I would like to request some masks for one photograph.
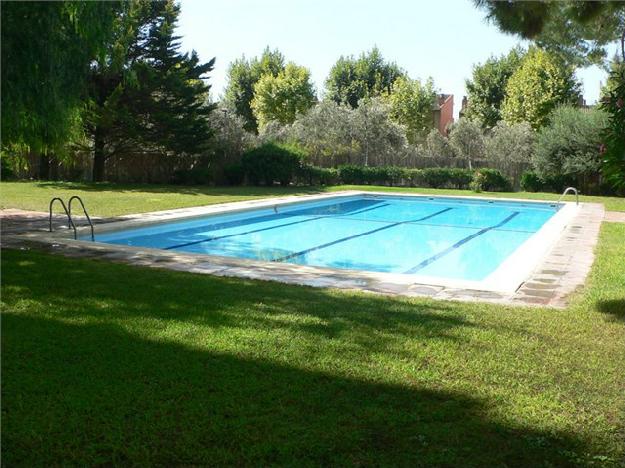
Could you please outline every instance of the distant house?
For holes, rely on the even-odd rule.
[[[433,108],[434,127],[438,129],[441,134],[446,136],[448,132],[448,125],[454,122],[453,115],[453,94],[439,94],[437,101]]]

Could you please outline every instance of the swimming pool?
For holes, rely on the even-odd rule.
[[[482,282],[494,275],[503,279],[501,268],[504,264],[515,279],[511,283],[517,283],[519,274],[527,271],[547,245],[534,239],[561,210],[563,205],[537,202],[522,202],[446,197],[401,196],[362,194],[273,206],[190,219],[176,220],[149,226],[105,232],[96,235],[96,242],[161,249],[169,251],[248,259],[266,262],[295,264],[336,269],[374,272],[399,276]]]

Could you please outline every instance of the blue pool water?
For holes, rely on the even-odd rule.
[[[277,212],[270,208],[165,223],[152,226],[100,234],[95,239],[100,242],[259,260],[368,271],[424,275],[436,277],[469,280],[482,280],[491,273],[511,254],[557,212],[558,206],[545,203],[525,203],[443,198],[376,196],[346,197],[276,207]]]

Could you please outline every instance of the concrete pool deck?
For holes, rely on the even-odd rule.
[[[270,263],[244,259],[180,253],[155,249],[132,247],[73,240],[68,229],[47,234],[47,214],[5,209],[2,214],[2,247],[29,248],[51,252],[73,257],[96,258],[123,263],[197,273],[275,281],[319,287],[331,287],[394,295],[429,297],[448,300],[477,301],[519,305],[539,305],[564,308],[572,292],[583,285],[592,264],[600,226],[605,214],[602,204],[581,203],[578,211],[547,254],[518,289],[511,292],[486,291],[477,289],[405,282],[385,281],[381,275],[370,272],[345,270],[280,263]],[[251,209],[310,199],[318,196],[284,197],[180,209],[103,219],[94,218],[96,231],[114,229],[118,226],[136,226],[183,217],[191,217],[231,210]],[[66,226],[62,216],[54,218],[56,226]],[[362,192],[337,192],[331,196],[357,194]],[[532,202],[537,200],[512,200]],[[77,224],[83,224],[77,216]]]

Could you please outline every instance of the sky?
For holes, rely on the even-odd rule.
[[[440,93],[454,94],[454,112],[457,117],[465,87],[465,80],[471,77],[472,65],[483,62],[490,56],[506,53],[517,44],[523,44],[518,38],[500,33],[496,27],[485,22],[483,12],[475,8],[471,0],[318,0],[182,0],[178,29],[184,50],[196,50],[202,62],[216,57],[216,64],[209,81],[214,98],[219,98],[223,92],[229,63],[244,55],[249,58],[260,55],[266,46],[279,49],[288,61],[292,61],[309,69],[318,94],[322,95],[324,82],[332,66],[340,56],[357,55],[377,45],[386,60],[394,62],[407,71],[411,78],[425,79],[431,76]],[[589,105],[597,101],[601,84],[605,82],[606,74],[596,66],[576,72],[582,83],[584,97]]]

